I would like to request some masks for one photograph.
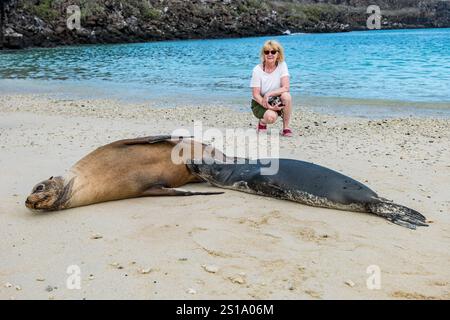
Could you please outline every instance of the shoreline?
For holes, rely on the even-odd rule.
[[[350,30],[344,30],[342,31],[334,30],[319,32],[300,31],[289,34],[280,33],[262,34],[250,36],[240,36],[240,35],[220,37],[185,38],[175,39],[157,39],[144,41],[114,42],[107,43],[103,42],[91,43],[71,43],[67,44],[61,43],[50,46],[29,46],[21,48],[0,48],[0,55],[2,52],[7,53],[21,52],[26,50],[47,49],[52,49],[76,47],[80,46],[82,47],[86,47],[102,45],[108,46],[134,44],[138,45],[139,44],[166,42],[200,41],[203,40],[222,40],[245,39],[272,37],[286,37],[300,35],[340,34],[356,32],[375,32],[406,30],[410,31],[415,30],[427,30],[434,29],[438,30],[445,29],[450,29],[450,26],[435,27],[419,26],[412,26],[414,27],[399,28],[391,27],[393,28],[385,27],[381,29],[376,29],[372,30],[365,28]]]
[[[374,120],[363,118],[320,114],[305,110],[298,104],[292,121],[293,139],[280,139],[280,156],[314,162],[346,174],[366,184],[382,196],[418,210],[431,221],[430,227],[414,231],[399,227],[373,215],[319,208],[227,190],[222,195],[203,197],[154,197],[117,201],[45,214],[33,214],[22,204],[34,184],[52,175],[60,174],[93,149],[119,139],[170,133],[177,128],[191,129],[195,121],[201,121],[205,128],[217,128],[222,131],[228,128],[255,130],[256,121],[250,113],[235,112],[224,106],[180,107],[167,109],[111,100],[79,100],[65,101],[43,95],[0,95],[0,172],[2,179],[0,192],[0,232],[4,236],[0,248],[0,299],[450,299],[449,245],[450,207],[447,192],[450,175],[450,119],[420,118],[411,117]],[[78,265],[83,273],[81,290],[70,290],[65,287],[69,265]],[[367,267],[378,265],[382,271],[380,291],[366,288]],[[216,190],[203,182],[182,187],[194,191]],[[279,120],[271,129],[280,130]]]
[[[154,88],[150,90],[144,87],[135,88],[129,91],[127,86],[111,82],[101,83],[95,82],[94,84],[83,81],[53,80],[19,79],[0,79],[0,95],[7,96],[43,96],[60,101],[78,101],[83,100],[102,101],[113,100],[122,104],[145,105],[151,108],[160,108],[167,109],[188,106],[194,107],[219,106],[228,108],[235,111],[246,112],[250,110],[250,94],[235,92],[223,92],[206,96],[198,90],[187,90],[177,94],[169,92],[160,92]],[[306,96],[292,92],[294,103],[311,112],[325,115],[366,118],[374,120],[388,118],[414,117],[427,118],[437,118],[446,119],[450,118],[450,102],[414,101],[408,101],[377,99],[367,99],[340,97]]]

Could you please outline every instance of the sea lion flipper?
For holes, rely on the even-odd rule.
[[[426,222],[426,217],[420,213],[410,208],[382,199],[378,199],[374,203],[370,203],[368,206],[371,212],[377,215],[381,216],[394,223],[411,229],[416,229],[417,226],[429,226]]]
[[[160,142],[164,141],[177,139],[179,140],[185,138],[192,138],[192,136],[181,136],[163,135],[160,135],[156,136],[150,136],[124,140],[123,143],[125,145],[146,144],[151,144]]]
[[[157,186],[148,189],[142,193],[142,196],[183,196],[204,195],[209,195],[222,194],[225,192],[196,192],[190,191],[171,188],[168,188]]]

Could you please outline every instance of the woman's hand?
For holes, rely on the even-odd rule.
[[[269,104],[269,98],[275,95],[271,92],[265,94],[263,102],[263,107],[269,110],[278,111],[282,110],[281,103],[281,102],[273,106]]]
[[[279,111],[283,109],[283,106],[282,108],[281,103],[276,104],[278,105],[273,106],[272,105],[270,110],[277,111]]]
[[[269,110],[272,110],[272,106],[270,105],[268,101],[269,101],[270,95],[271,97],[270,93],[266,93],[266,94],[263,98],[263,107]]]

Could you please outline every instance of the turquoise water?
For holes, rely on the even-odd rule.
[[[364,108],[386,113],[389,108],[401,110],[425,109],[447,114],[450,109],[450,29],[418,29],[414,30],[386,30],[324,34],[298,34],[286,36],[212,40],[196,40],[114,45],[99,45],[64,47],[5,52],[0,54],[0,93],[19,91],[59,92],[60,94],[81,96],[86,95],[148,101],[163,101],[167,104],[210,102],[241,106],[247,106],[250,95],[249,83],[252,69],[259,61],[259,50],[265,39],[276,38],[285,46],[286,58],[291,75],[291,90],[298,103],[327,110],[359,112],[365,114]]]

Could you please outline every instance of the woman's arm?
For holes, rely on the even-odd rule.
[[[284,93],[290,91],[290,87],[289,76],[285,76],[280,79],[281,85],[281,87],[279,89],[269,92],[265,95],[263,99],[265,104],[270,106],[268,102],[269,98],[272,96],[279,96]],[[277,111],[282,109],[278,106],[278,105],[271,108],[269,109]]]
[[[267,106],[264,105],[264,99],[261,94],[261,90],[260,87],[253,87],[252,90],[253,99],[259,104],[263,106],[263,107],[267,109]]]
[[[290,90],[290,85],[289,76],[285,76],[280,79],[280,81],[281,87],[278,89],[270,92],[266,94],[267,98],[271,96],[279,96],[283,93],[291,91]]]

